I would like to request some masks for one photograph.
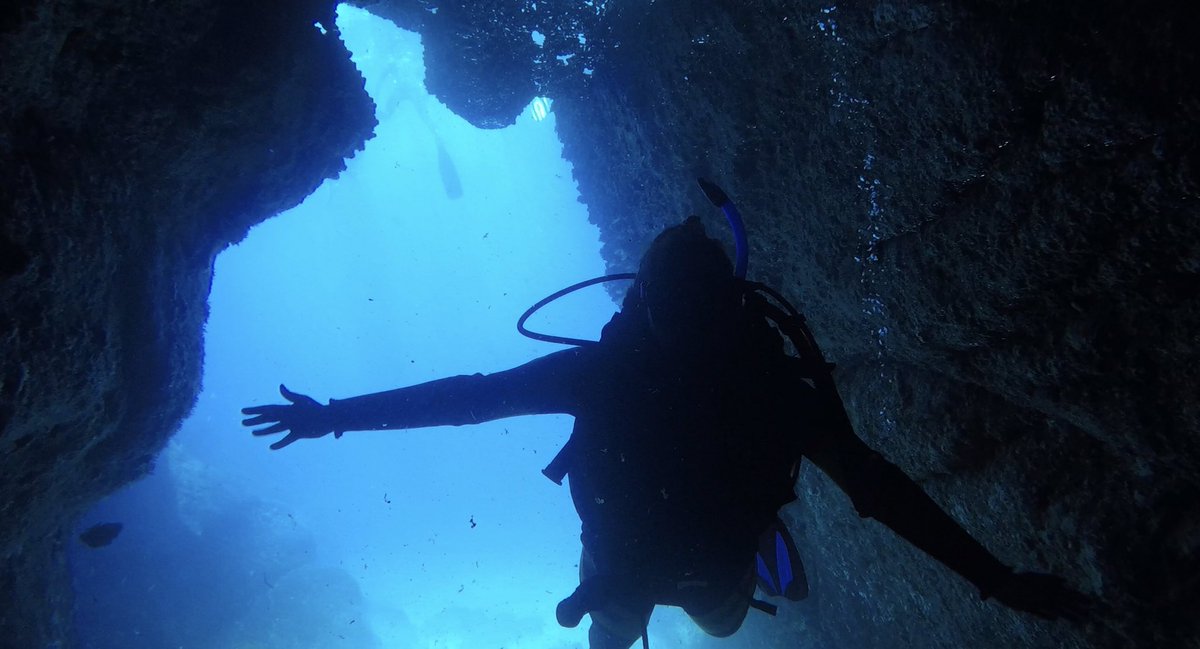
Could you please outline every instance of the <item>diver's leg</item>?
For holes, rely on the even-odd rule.
[[[579,566],[579,575],[580,585],[573,593],[558,604],[555,614],[560,625],[567,628],[575,628],[585,615],[591,611],[600,608],[610,597],[609,580],[603,576],[598,576],[593,557],[586,548],[582,548]]]
[[[578,624],[585,613],[590,613],[592,621],[589,630],[589,649],[628,649],[642,636],[654,605],[639,605],[614,598],[609,578],[599,574],[592,555],[584,547],[580,560],[580,576],[581,586],[569,597],[560,603],[557,611],[560,624],[572,627]]]
[[[626,633],[616,634],[606,625],[597,620],[593,614],[593,621],[589,629],[589,649],[629,649],[638,641],[645,629],[640,627],[631,637]]]
[[[748,611],[755,587],[755,570],[752,564],[747,569],[741,580],[731,587],[698,590],[683,607],[685,611],[698,626],[708,634],[717,637],[728,637],[740,628]]]
[[[592,623],[589,630],[589,649],[629,649],[644,633],[654,606],[639,607],[616,601],[602,609],[591,612]]]

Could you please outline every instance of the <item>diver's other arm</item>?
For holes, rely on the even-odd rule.
[[[1087,598],[1067,587],[1060,577],[1040,573],[1016,572],[1001,562],[938,506],[907,474],[872,450],[855,435],[847,433],[833,444],[808,452],[809,457],[849,495],[860,516],[874,518],[923,551],[964,577],[978,588],[983,599],[993,597],[1009,607],[1049,619],[1059,618],[1078,619],[1086,613]]]
[[[488,375],[455,376],[388,391],[343,399],[331,399],[327,407],[307,396],[292,392],[281,385],[281,393],[291,404],[246,407],[241,411],[250,417],[242,422],[247,426],[267,426],[251,431],[256,435],[269,435],[289,431],[285,437],[270,446],[275,451],[301,439],[318,438],[333,432],[339,438],[345,431],[403,429],[447,425],[462,425],[527,414],[566,413],[571,412],[574,378],[579,372],[579,350],[566,350],[539,358],[516,368]]]

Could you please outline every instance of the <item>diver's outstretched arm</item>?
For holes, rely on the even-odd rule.
[[[1049,574],[1015,572],[996,558],[947,514],[904,472],[871,449],[850,431],[828,435],[805,454],[850,496],[860,516],[875,518],[911,543],[964,577],[978,588],[983,598],[993,597],[1009,607],[1050,619],[1060,618],[1079,619],[1085,615],[1089,607],[1087,598],[1066,586],[1061,578]]]
[[[243,408],[245,426],[266,426],[252,431],[254,435],[271,435],[287,431],[287,435],[269,446],[275,451],[301,439],[319,438],[332,433],[339,438],[345,431],[401,429],[446,425],[463,425],[528,414],[571,413],[582,365],[581,350],[571,349],[548,355],[512,369],[488,375],[456,376],[389,391],[337,400],[331,399],[329,405],[322,405],[310,397],[293,392],[281,385],[279,391],[290,404],[255,406]]]

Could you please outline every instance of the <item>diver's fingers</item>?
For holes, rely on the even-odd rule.
[[[247,413],[256,415],[242,420],[243,426],[254,426],[266,423],[282,421],[281,413],[275,410],[267,410],[260,413]]]
[[[1096,603],[1086,595],[1066,588],[1066,592],[1060,597],[1058,609],[1059,616],[1071,622],[1080,622],[1095,615],[1097,611]]]
[[[263,414],[261,415],[256,415],[252,417],[244,418],[241,422],[243,426],[253,426],[272,421],[278,421],[278,418],[268,416],[268,415]]]
[[[279,450],[302,438],[293,431],[282,439],[268,446],[272,450]]]
[[[253,406],[242,408],[241,412],[246,415],[260,415],[269,412],[273,409],[283,407],[285,406],[271,405],[263,405],[261,406]]]
[[[1029,611],[1039,617],[1050,620],[1061,619],[1074,623],[1087,617],[1091,608],[1091,599],[1070,587],[1061,577],[1041,574],[1030,574],[1027,583],[1028,592],[1031,597]]]
[[[308,396],[290,391],[284,384],[280,384],[280,394],[289,401],[294,404],[302,403],[308,405],[319,405],[315,400]]]
[[[1062,618],[1073,622],[1078,621],[1085,615],[1089,601],[1086,596],[1070,587],[1062,577],[1055,576],[1045,584],[1042,591],[1045,598],[1044,610],[1051,618]]]
[[[277,423],[266,428],[251,431],[254,436],[262,436],[275,434],[290,429],[290,426],[282,423]],[[289,437],[293,436],[296,433],[291,433]]]

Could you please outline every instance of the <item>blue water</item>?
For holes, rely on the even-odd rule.
[[[459,374],[502,370],[559,348],[520,337],[514,323],[525,307],[566,284],[604,273],[596,228],[589,224],[555,132],[554,114],[539,122],[529,109],[513,127],[489,132],[473,128],[424,92],[420,39],[359,11],[342,9],[338,23],[378,107],[381,125],[339,179],[326,182],[299,207],[264,222],[217,258],[205,339],[204,387],[194,411],[162,454],[152,475],[105,500],[79,522],[80,529],[109,520],[125,524],[113,544],[93,550],[76,543],[70,553],[77,597],[76,628],[80,647],[239,649],[326,647],[564,647],[585,645],[586,629],[559,629],[553,607],[576,586],[579,524],[567,492],[539,474],[571,430],[567,417],[518,418],[470,427],[357,433],[300,442],[274,453],[240,426],[241,406],[280,402],[278,383],[323,401]],[[554,304],[530,326],[565,335],[595,337],[616,306],[599,286]],[[671,646],[694,634],[668,614],[651,627],[658,646]]]

